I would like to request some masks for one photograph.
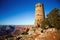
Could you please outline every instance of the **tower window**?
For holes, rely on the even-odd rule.
[[[39,7],[39,5],[35,6],[38,7]]]
[[[39,20],[40,19],[36,20],[39,21]]]
[[[42,19],[39,20],[42,21]]]
[[[36,15],[39,16],[39,14]]]
[[[41,8],[41,5],[40,6]]]

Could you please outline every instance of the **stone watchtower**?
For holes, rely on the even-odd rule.
[[[35,11],[35,18],[34,27],[41,27],[41,23],[44,19],[44,11],[43,4],[39,3],[38,3],[34,6],[36,6]]]

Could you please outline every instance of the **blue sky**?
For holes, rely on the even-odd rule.
[[[52,9],[56,8],[60,8],[60,0],[0,0],[0,25],[33,25],[34,24],[34,20],[35,8],[35,4],[38,3],[39,3],[39,2],[44,4],[44,8],[45,14],[46,16]]]

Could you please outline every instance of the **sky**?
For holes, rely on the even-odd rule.
[[[33,25],[34,23],[35,9],[35,5],[38,3],[40,3],[44,4],[44,8],[45,16],[53,9],[55,8],[59,8],[60,10],[60,0],[0,0],[0,25]]]

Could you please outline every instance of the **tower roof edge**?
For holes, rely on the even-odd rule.
[[[34,6],[43,5],[42,3],[38,3]]]

